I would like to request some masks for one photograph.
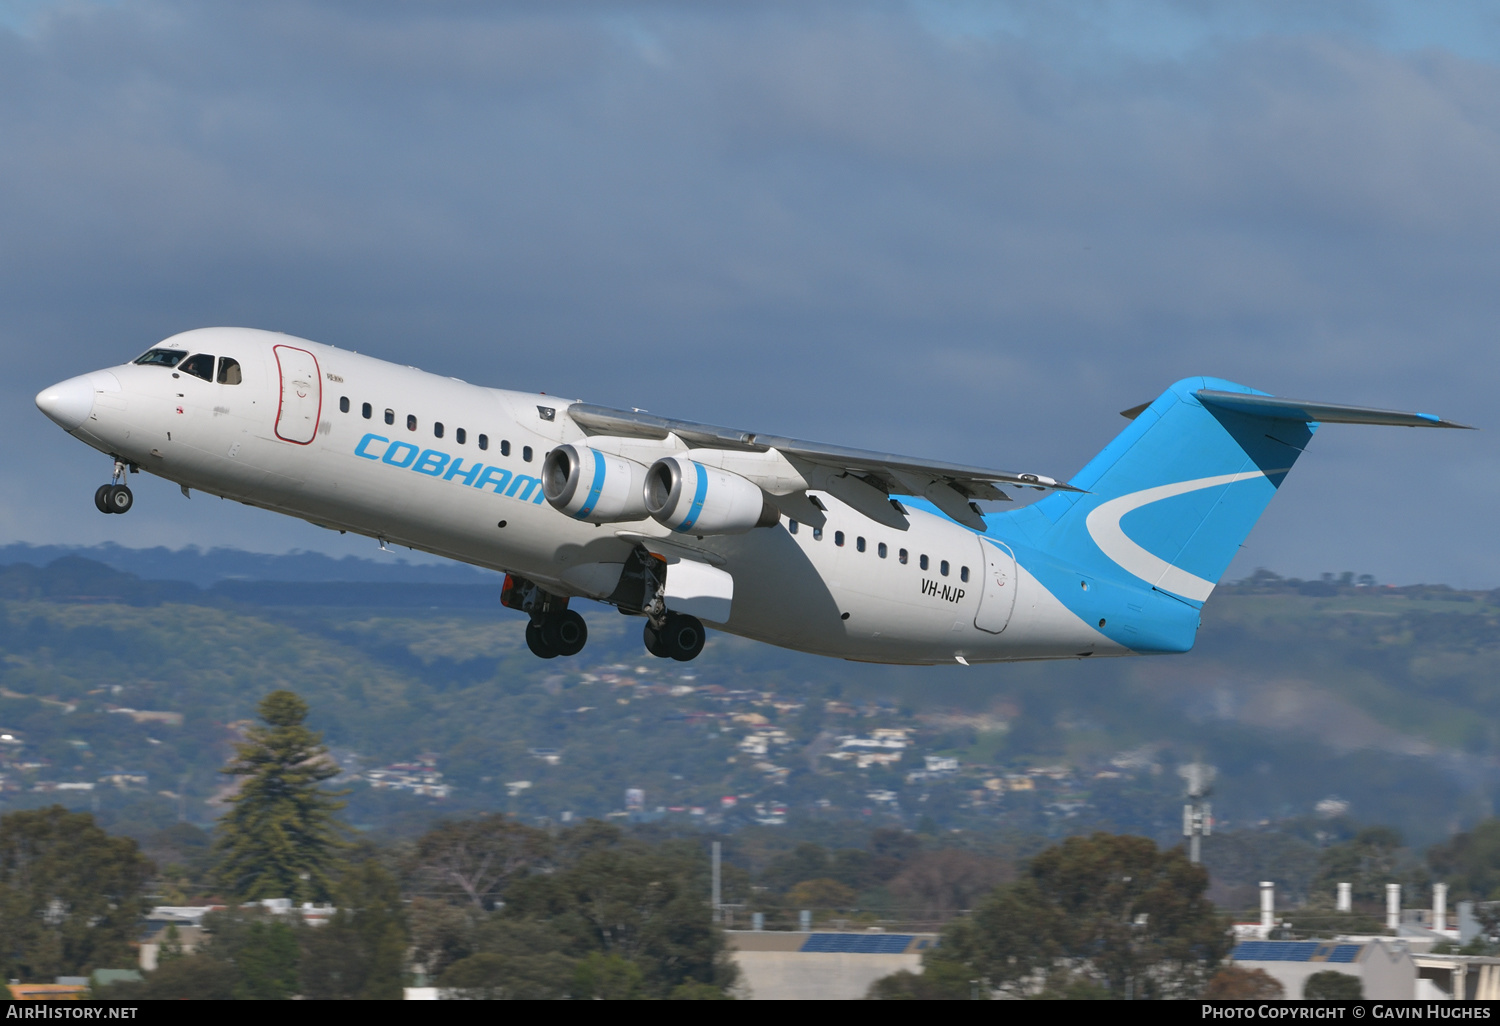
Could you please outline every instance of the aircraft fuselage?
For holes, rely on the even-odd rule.
[[[561,595],[607,598],[611,573],[638,545],[711,565],[731,575],[735,584],[729,616],[713,625],[730,633],[808,652],[874,662],[944,663],[1132,654],[1132,648],[1108,636],[1065,605],[1028,570],[1026,545],[964,527],[908,498],[906,531],[876,523],[826,492],[810,492],[827,512],[821,528],[783,515],[776,525],[735,535],[679,536],[653,519],[598,525],[572,519],[543,500],[542,459],[561,443],[596,443],[565,414],[570,400],[484,387],[292,337],[247,329],[201,329],[162,343],[219,361],[210,380],[175,367],[129,364],[85,375],[90,402],[74,397],[72,434],[102,452],[187,488],[529,579]],[[617,444],[639,463],[689,451],[678,439],[634,439]],[[220,382],[225,358],[239,364],[237,383]]]

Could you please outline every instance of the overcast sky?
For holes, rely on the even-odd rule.
[[[1325,2],[641,3],[0,3],[0,408],[0,541],[199,545],[372,554],[376,546],[141,478],[129,516],[100,517],[90,499],[108,463],[42,418],[31,397],[49,382],[127,359],[176,330],[222,323],[272,328],[479,382],[913,455],[1070,477],[1126,423],[1117,415],[1191,373],[1221,375],[1277,394],[1435,412],[1485,429],[1470,433],[1328,426],[1318,436],[1229,572],[1371,572],[1384,581],[1500,586],[1500,414],[1495,413],[1500,297],[1500,18],[1491,4]]]

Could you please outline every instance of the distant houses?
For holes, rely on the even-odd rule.
[[[891,766],[901,760],[904,750],[912,745],[911,728],[877,728],[870,731],[867,736],[845,735],[838,738],[838,750],[827,754],[828,758],[841,761],[852,760],[858,769],[864,769],[877,765]]]
[[[364,771],[359,777],[376,790],[406,791],[415,795],[440,799],[447,799],[452,794],[452,785],[443,782],[443,773],[437,769],[438,755],[431,753],[426,753],[406,762],[393,763],[385,767]]]
[[[184,718],[181,712],[165,711],[139,710],[130,708],[106,705],[104,710],[108,713],[128,716],[137,724],[155,723],[175,727],[183,726]]]

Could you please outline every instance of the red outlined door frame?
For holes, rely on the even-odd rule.
[[[316,437],[321,417],[322,375],[320,366],[315,355],[309,351],[291,346],[278,344],[272,347],[278,366],[278,406],[275,423],[273,429],[278,439],[294,444],[305,445],[310,444]],[[315,372],[314,385],[318,390],[318,409],[313,421],[312,435],[306,440],[284,437],[280,431],[282,413],[286,387],[286,375],[281,363],[281,352],[284,348],[305,355],[311,360]]]

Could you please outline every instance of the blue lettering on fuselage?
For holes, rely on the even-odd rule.
[[[468,466],[463,459],[432,449],[421,449],[409,442],[395,441],[373,433],[366,433],[353,450],[356,456],[437,478],[480,489],[488,488],[501,495],[540,505],[544,500],[540,479],[513,473],[509,470],[476,462]],[[386,446],[382,452],[377,449],[380,445]]]

